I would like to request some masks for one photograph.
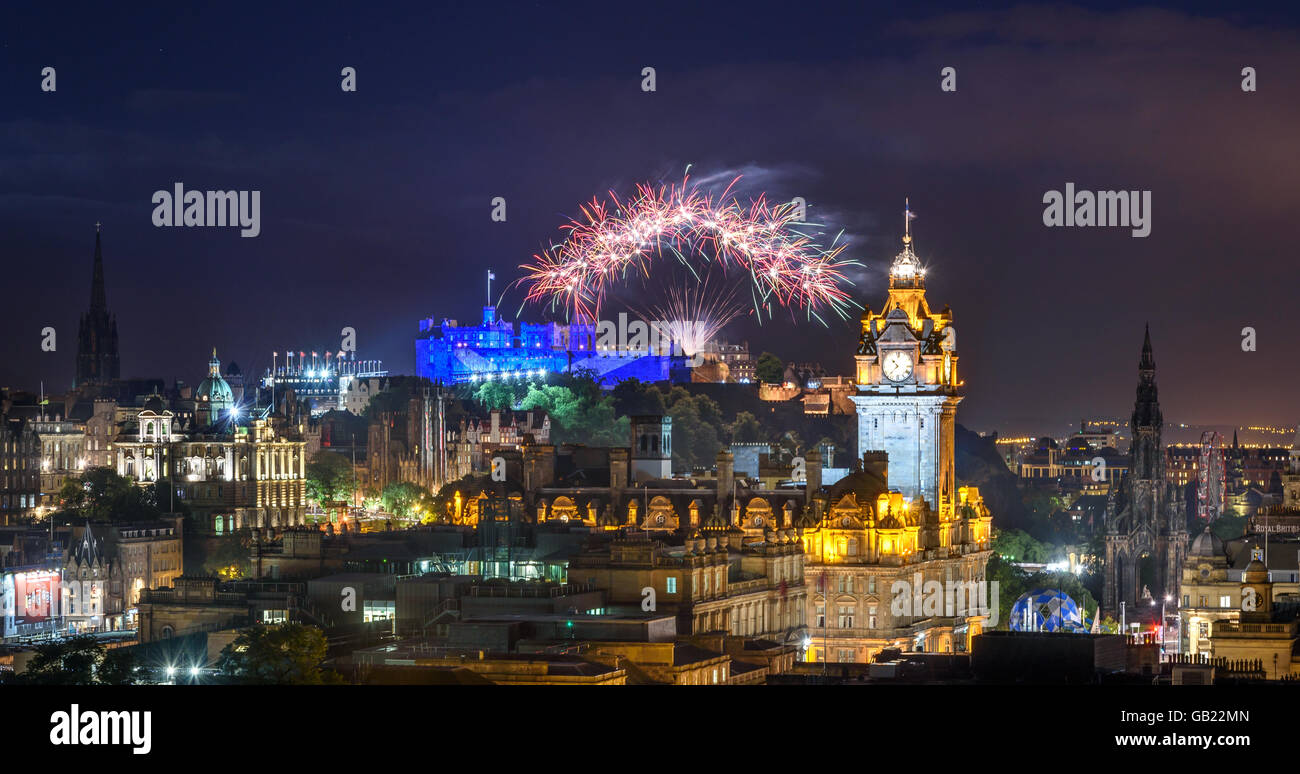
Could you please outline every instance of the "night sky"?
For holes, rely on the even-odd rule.
[[[900,246],[904,196],[911,197],[917,252],[928,265],[930,304],[953,306],[967,391],[960,420],[974,429],[1060,433],[1084,415],[1128,416],[1144,324],[1150,322],[1165,418],[1176,423],[1289,424],[1296,422],[1297,182],[1300,178],[1300,55],[1295,14],[1255,3],[1226,17],[1209,2],[1194,10],[1005,6],[943,12],[941,5],[713,4],[412,3],[404,11],[322,2],[290,10],[223,3],[206,10],[40,7],[6,12],[0,23],[0,263],[2,274],[0,385],[52,391],[72,383],[78,317],[88,305],[95,222],[102,221],[109,307],[119,318],[123,375],[201,381],[212,346],[250,372],[268,367],[271,351],[338,349],[340,328],[355,327],[359,357],[383,359],[391,372],[413,372],[413,335],[422,316],[476,320],[489,267],[504,286],[590,197],[648,180],[725,179],[743,173],[742,193],[807,199],[810,218],[846,232],[849,255],[863,263],[853,295],[878,310],[885,296],[884,270]],[[249,240],[230,228],[154,228],[151,195],[179,181],[191,188],[261,190],[261,236]],[[1152,190],[1152,234],[1134,239],[1128,229],[1045,228],[1042,196],[1071,182],[1081,189]],[[794,360],[820,360],[831,373],[850,373],[857,320],[821,325],[785,321],[730,329],[728,337]],[[58,331],[58,352],[42,353],[40,331],[49,324]],[[940,69],[957,68],[957,92],[940,91]],[[57,67],[57,93],[40,91],[40,72]],[[1241,91],[1243,66],[1258,70],[1258,92]],[[1241,328],[1257,330],[1258,352],[1242,352]],[[357,69],[357,92],[339,89],[344,66]],[[644,66],[657,69],[657,92],[640,91]],[[489,219],[494,196],[507,199],[507,222]],[[500,305],[509,318],[522,300],[512,293]]]

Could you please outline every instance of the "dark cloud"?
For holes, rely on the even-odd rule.
[[[849,5],[791,22],[789,9],[757,7],[724,29],[706,8],[688,21],[666,8],[632,32],[612,17],[571,12],[556,18],[526,5],[494,18],[465,8],[440,18],[354,19],[325,10],[279,38],[275,9],[253,27],[215,18],[166,34],[133,17],[105,19],[104,33],[133,30],[158,46],[101,51],[71,35],[59,43],[59,96],[29,93],[46,51],[27,40],[0,84],[15,98],[0,125],[0,248],[8,284],[26,289],[0,310],[0,323],[17,332],[0,367],[0,384],[59,384],[72,378],[72,336],[63,336],[57,357],[39,352],[38,330],[47,323],[72,332],[86,296],[94,221],[104,220],[110,303],[120,320],[124,371],[198,380],[214,343],[252,371],[276,349],[324,347],[350,324],[364,353],[410,371],[416,318],[429,315],[474,319],[485,268],[507,281],[591,198],[655,179],[724,185],[739,174],[741,196],[804,197],[814,220],[848,241],[860,302],[879,308],[884,293],[883,270],[898,249],[904,195],[912,199],[918,251],[930,266],[931,303],[956,312],[969,395],[962,416],[976,427],[1056,430],[1086,414],[1128,412],[1143,323],[1151,321],[1167,417],[1187,422],[1292,422],[1297,410],[1286,386],[1300,377],[1291,349],[1295,180],[1294,128],[1300,120],[1300,58],[1295,21],[1154,9],[1099,11],[1067,6],[998,8],[974,12],[875,12]],[[195,187],[262,189],[264,233],[253,241],[219,230],[153,229],[149,195],[179,180]],[[1119,230],[1045,229],[1042,194],[1068,182],[1091,189],[1150,189],[1154,230],[1145,240]],[[852,320],[820,326],[785,320],[730,331],[757,347],[847,372],[855,340]],[[356,63],[358,93],[339,92],[338,67]],[[1259,70],[1259,93],[1241,93],[1239,72],[1247,64]],[[640,68],[657,67],[658,92],[640,92]],[[1240,329],[1259,330],[1259,352],[1240,352]],[[939,70],[957,67],[958,92],[941,93]],[[508,199],[508,222],[488,220],[493,196]]]

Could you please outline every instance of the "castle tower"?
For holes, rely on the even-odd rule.
[[[79,326],[75,386],[90,384],[102,384],[120,378],[120,364],[118,346],[118,336],[115,316],[110,315],[107,309],[100,226],[97,222],[91,287],[90,304],[86,313],[82,315]]]
[[[891,485],[911,501],[922,497],[944,522],[955,517],[955,413],[960,401],[955,332],[950,309],[935,313],[930,310],[925,293],[925,271],[915,253],[909,227],[903,238],[903,247],[890,268],[889,295],[881,312],[864,309],[856,361],[857,395],[851,397],[858,410],[858,455],[874,451],[887,452]]]

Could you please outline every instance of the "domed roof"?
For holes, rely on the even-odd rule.
[[[200,402],[216,408],[230,408],[233,404],[233,391],[229,385],[220,373],[220,362],[217,358],[215,347],[209,363],[209,374],[200,384],[195,394],[195,398]]]
[[[1224,542],[1212,532],[1208,525],[1201,534],[1193,541],[1190,552],[1190,556],[1209,557],[1224,557]]]
[[[841,479],[830,488],[830,502],[833,506],[847,494],[852,493],[859,504],[868,504],[875,503],[881,494],[886,494],[890,491],[885,481],[879,476],[869,470],[858,470]]]
[[[884,530],[893,530],[900,529],[904,526],[897,517],[892,513],[888,513],[878,522],[878,528]]]
[[[918,258],[913,249],[910,235],[904,237],[904,248],[894,259],[891,265],[890,272],[891,280],[906,282],[918,282],[925,273]]]
[[[1263,560],[1264,552],[1262,548],[1256,546],[1251,549],[1251,560],[1247,565],[1243,571],[1242,579],[1243,583],[1266,583],[1270,580],[1269,576],[1269,572]]]
[[[219,376],[205,378],[200,384],[197,390],[196,396],[198,400],[213,403],[229,404],[233,402],[233,391],[224,378]]]
[[[142,410],[152,412],[156,414],[162,412],[165,408],[160,396],[155,394],[148,399],[144,404]]]

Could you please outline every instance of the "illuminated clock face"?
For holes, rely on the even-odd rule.
[[[883,373],[889,380],[897,382],[904,380],[912,373],[913,365],[911,353],[903,351],[894,351],[886,354],[882,363]]]

